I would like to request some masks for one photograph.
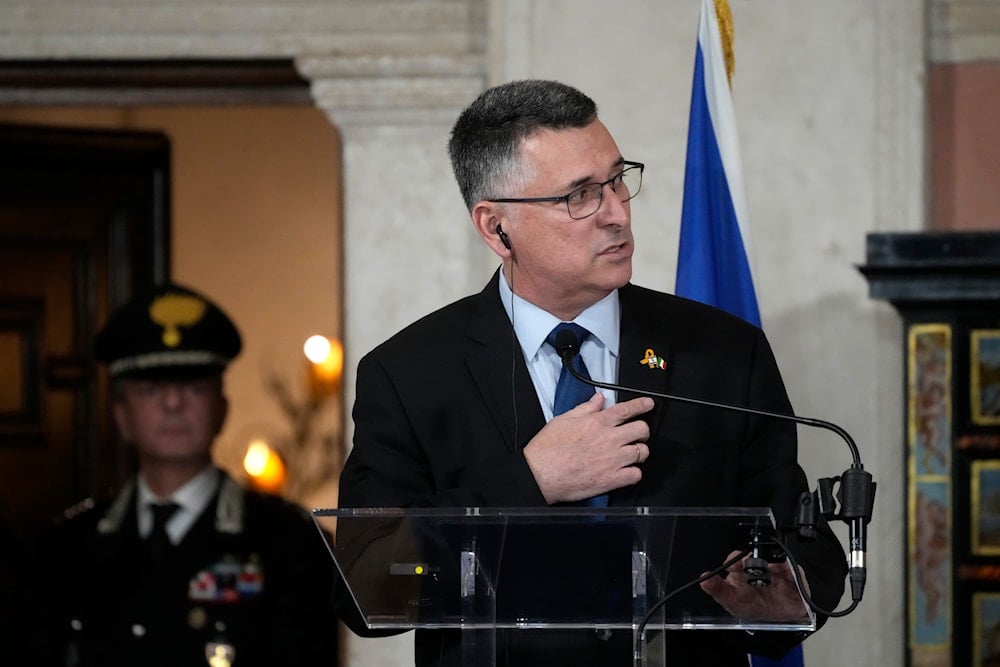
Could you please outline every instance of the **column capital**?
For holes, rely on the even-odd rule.
[[[296,58],[296,66],[301,75],[309,80],[314,103],[325,112],[338,127],[389,125],[416,126],[450,124],[465,106],[482,91],[485,79],[485,66],[481,54],[465,55],[385,55],[373,56],[304,55]]]

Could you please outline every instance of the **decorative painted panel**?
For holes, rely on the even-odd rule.
[[[950,665],[952,609],[951,548],[953,531],[951,517],[951,442],[952,404],[950,391],[952,370],[951,326],[939,323],[913,325],[909,330],[907,348],[908,376],[907,386],[908,444],[908,586],[910,642],[914,665]]]

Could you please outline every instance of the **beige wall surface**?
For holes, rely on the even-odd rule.
[[[313,107],[274,107],[0,108],[0,121],[98,128],[163,131],[170,139],[172,154],[172,278],[206,293],[229,313],[243,334],[244,350],[227,372],[227,387],[231,402],[230,418],[215,450],[217,461],[236,474],[241,474],[242,458],[249,436],[285,434],[291,427],[264,385],[269,374],[276,373],[296,391],[302,391],[303,341],[314,333],[340,337],[342,295],[339,136],[324,114]],[[339,428],[324,414],[324,428]]]

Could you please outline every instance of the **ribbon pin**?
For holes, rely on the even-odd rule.
[[[656,355],[652,348],[646,348],[644,359],[640,360],[640,363],[648,366],[650,370],[657,368],[661,370],[665,370],[667,363],[665,359]]]

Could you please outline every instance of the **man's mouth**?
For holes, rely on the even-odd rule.
[[[606,247],[606,248],[598,254],[605,255],[610,255],[619,254],[623,252],[627,249],[628,244],[624,242],[618,244]]]

